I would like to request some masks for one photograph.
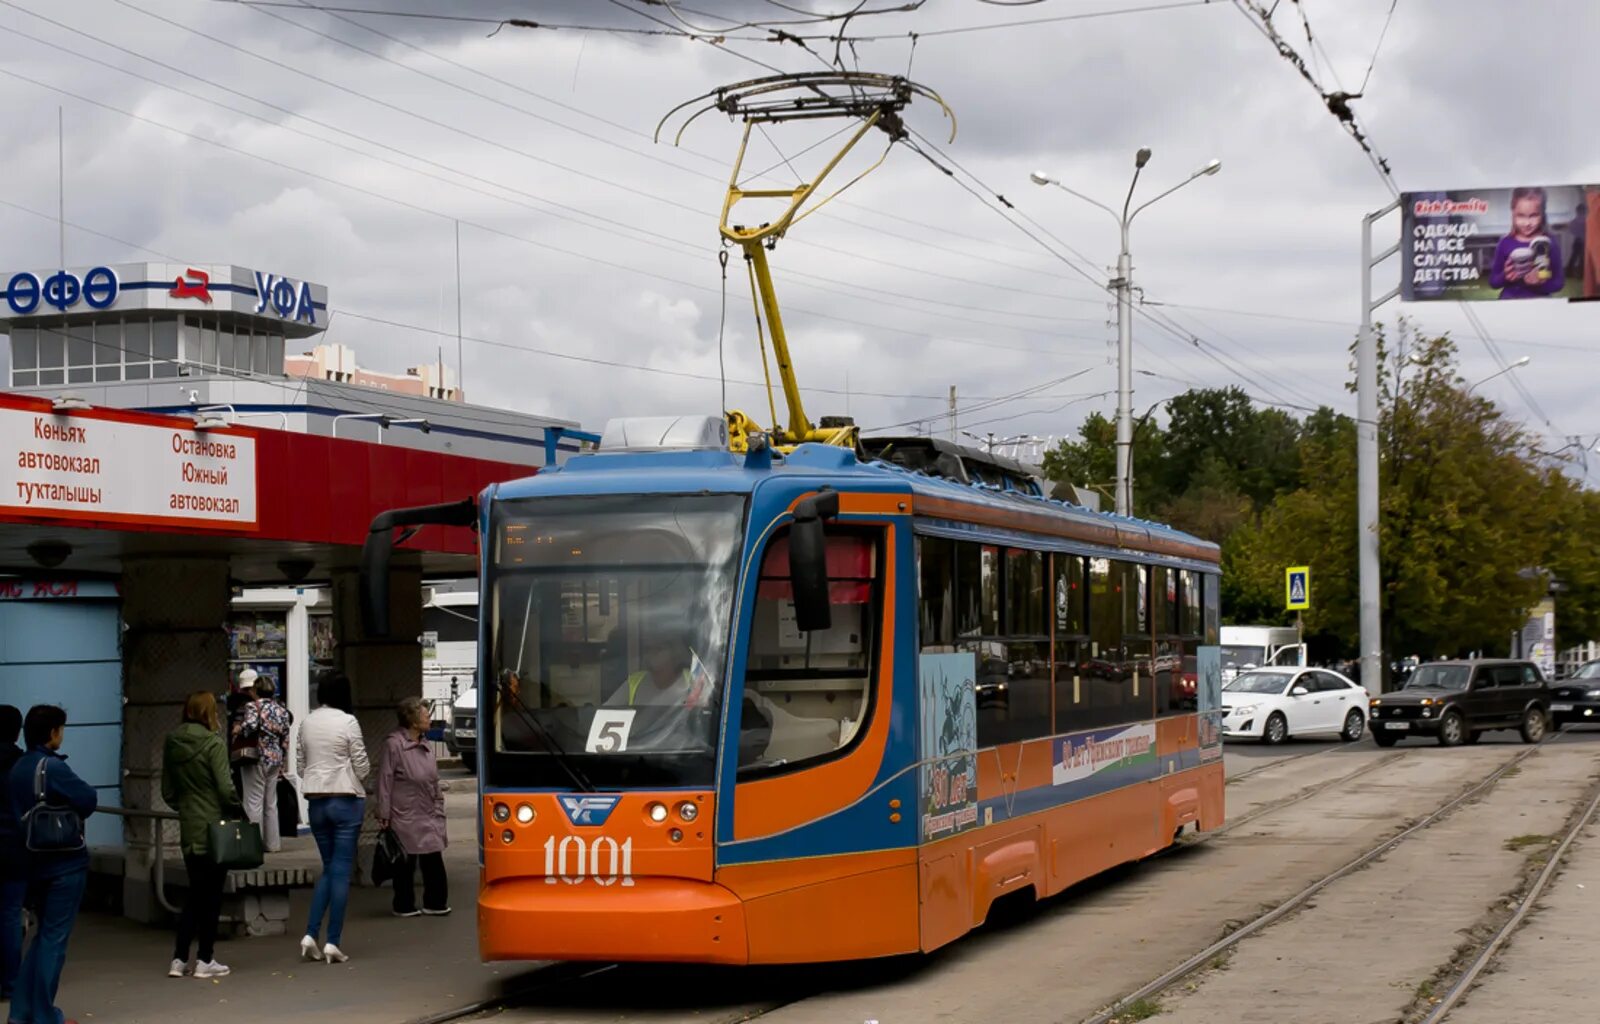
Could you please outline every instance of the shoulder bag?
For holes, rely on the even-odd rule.
[[[247,820],[226,820],[208,824],[209,859],[217,866],[225,870],[248,870],[260,867],[264,862],[264,848],[260,829],[256,824]]]
[[[235,765],[255,764],[261,760],[261,752],[259,746],[259,727],[247,729],[245,725],[245,716],[248,712],[249,704],[240,709],[239,718],[230,729],[229,755],[231,763]]]
[[[22,822],[26,850],[38,853],[58,853],[85,849],[83,821],[72,808],[49,805],[46,801],[46,779],[49,757],[45,755],[37,764],[34,783],[35,805],[23,815]]]

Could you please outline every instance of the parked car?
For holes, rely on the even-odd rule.
[[[1519,729],[1525,742],[1534,743],[1544,739],[1549,723],[1551,695],[1537,666],[1527,661],[1500,660],[1442,661],[1421,665],[1411,675],[1403,688],[1371,699],[1370,714],[1374,741],[1384,748],[1412,735],[1435,736],[1443,747],[1477,742],[1483,732],[1500,729]]]
[[[1296,666],[1252,669],[1242,672],[1224,686],[1222,696],[1224,738],[1256,738],[1267,744],[1279,744],[1291,736],[1322,734],[1337,735],[1348,743],[1361,739],[1367,725],[1365,691],[1343,675],[1326,669],[1311,669]]]
[[[1552,685],[1550,693],[1552,723],[1557,729],[1569,724],[1600,723],[1600,660],[1585,662],[1570,676],[1559,685]]]
[[[458,697],[451,712],[444,739],[448,751],[460,758],[463,766],[471,773],[477,770],[477,694],[474,686]]]

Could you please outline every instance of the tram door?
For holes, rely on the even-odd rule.
[[[890,738],[897,525],[850,519],[829,524],[826,544],[832,621],[827,630],[805,632],[797,629],[789,571],[788,535],[778,530],[762,554],[747,647],[738,733],[739,755],[731,838],[718,876],[744,899],[753,960],[830,957],[859,940],[862,955],[888,939],[861,922],[894,916],[894,927],[909,926],[915,949],[915,853],[900,855],[907,864],[904,912],[872,911],[901,884],[883,851],[898,844],[902,851],[915,845],[915,809],[889,810],[889,796],[865,798],[878,779]],[[892,816],[906,834],[897,841],[882,834]],[[858,825],[856,815],[870,815],[875,827]]]

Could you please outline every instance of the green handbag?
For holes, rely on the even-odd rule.
[[[209,854],[211,861],[224,870],[247,870],[260,867],[264,862],[264,849],[260,829],[256,824],[247,820],[226,820],[208,825]]]

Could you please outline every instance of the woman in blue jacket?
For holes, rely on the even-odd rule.
[[[89,870],[89,856],[86,844],[74,850],[28,851],[28,873],[38,901],[39,928],[23,959],[8,1014],[8,1024],[73,1024],[54,1006],[65,961],[67,945],[84,892]],[[37,804],[69,808],[84,820],[97,809],[97,792],[68,768],[65,757],[58,753],[63,741],[67,715],[60,707],[39,704],[28,711],[22,728],[27,751],[14,765],[7,781],[13,811],[21,820]],[[41,762],[44,770],[44,800],[38,800],[36,789]]]

